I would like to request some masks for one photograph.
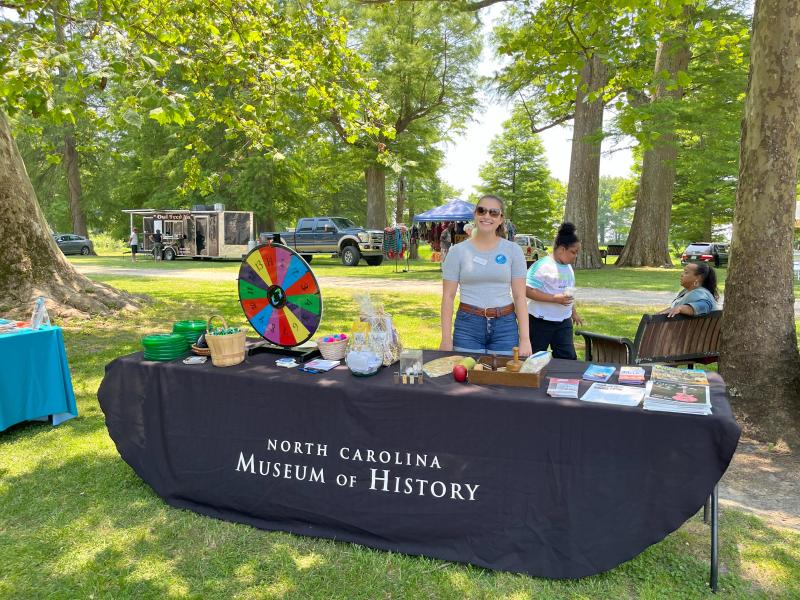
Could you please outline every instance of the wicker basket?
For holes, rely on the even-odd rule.
[[[323,358],[329,360],[342,360],[345,356],[348,339],[338,340],[331,342],[325,342],[324,339],[328,336],[324,336],[317,339],[317,345]]]
[[[203,348],[199,347],[194,343],[191,347],[192,353],[199,356],[210,356],[211,352],[209,347]]]
[[[207,326],[206,341],[210,350],[212,362],[214,366],[221,367],[233,366],[242,362],[245,357],[245,346],[246,338],[245,333],[241,331],[235,334],[215,335],[211,333],[211,321],[215,318],[219,318],[222,322],[225,329],[229,328],[223,316],[213,315],[208,319]]]

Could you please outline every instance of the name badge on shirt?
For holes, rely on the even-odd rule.
[[[484,266],[488,264],[487,260],[483,258],[478,256],[474,256],[472,261],[480,265]]]

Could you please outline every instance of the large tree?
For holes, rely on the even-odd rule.
[[[484,193],[496,193],[506,201],[506,218],[513,221],[517,231],[543,235],[550,232],[555,220],[559,217],[556,213],[558,206],[550,194],[550,174],[546,161],[543,144],[537,135],[531,132],[528,116],[519,105],[512,113],[512,117],[503,123],[503,131],[489,143],[489,161],[481,166],[479,173],[482,180],[480,190]]]
[[[798,418],[800,414],[800,358],[797,346],[792,279],[792,247],[800,130],[800,5],[780,0],[756,0],[750,56],[750,76],[742,125],[739,176],[729,270],[726,283],[725,314],[722,329],[721,369],[735,408],[755,434],[774,441],[784,439],[794,444],[798,443]]]
[[[671,104],[679,101],[683,95],[683,88],[678,81],[686,73],[691,55],[685,32],[688,28],[687,21],[680,21],[675,32],[667,33],[658,45],[654,70],[654,79],[657,83],[651,101],[659,107],[652,114],[658,118],[656,123],[651,122],[651,130],[655,135],[651,146],[645,150],[643,160],[637,199],[630,235],[617,264],[621,266],[656,266],[671,265],[668,243],[672,196],[676,168],[675,163],[677,155],[675,111]]]
[[[287,130],[300,114],[310,119],[337,112],[341,129],[356,137],[366,130],[378,135],[382,132],[371,121],[380,115],[372,84],[363,76],[363,63],[347,45],[347,23],[325,10],[321,2],[311,0],[289,4],[272,0],[254,0],[246,4],[225,0],[151,0],[104,4],[77,2],[71,6],[87,28],[85,37],[64,50],[58,47],[50,3],[23,0],[8,7],[17,14],[0,16],[0,109],[9,112],[28,111],[35,116],[52,116],[54,120],[71,121],[75,114],[69,104],[59,104],[55,91],[64,65],[72,74],[70,86],[103,90],[132,83],[137,93],[126,96],[105,111],[89,113],[100,121],[118,114],[134,124],[145,115],[161,124],[198,124],[192,141],[175,136],[176,147],[184,148],[190,143],[194,153],[183,162],[188,186],[216,180],[217,174],[203,174],[202,156],[213,151],[204,136],[223,126],[231,137],[241,137],[248,151],[259,151],[279,160],[283,156],[274,143],[276,132]],[[5,174],[0,191],[4,210],[0,264],[0,312],[25,309],[33,296],[44,292],[53,302],[81,310],[119,307],[122,301],[88,302],[95,288],[58,256],[4,119],[4,151],[0,159],[0,173]]]
[[[368,3],[353,10],[348,14],[354,24],[353,39],[360,53],[371,65],[370,75],[378,81],[378,91],[388,106],[386,124],[394,129],[392,135],[379,135],[377,141],[348,135],[340,126],[338,115],[332,113],[331,122],[344,139],[354,142],[363,158],[367,193],[367,228],[382,228],[386,226],[387,210],[385,194],[387,165],[398,171],[403,167],[402,147],[436,144],[464,126],[477,104],[477,66],[481,48],[480,27],[475,15],[455,9],[445,3],[409,2],[396,4]]]

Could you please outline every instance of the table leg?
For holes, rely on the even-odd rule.
[[[712,592],[716,593],[718,586],[718,515],[719,511],[718,498],[718,488],[716,484],[712,492],[710,503],[711,521],[711,558],[710,585]]]

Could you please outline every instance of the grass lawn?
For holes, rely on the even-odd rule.
[[[163,279],[104,276],[102,280],[125,290],[149,294],[155,301],[137,314],[64,324],[64,332],[81,417],[54,428],[40,422],[17,425],[0,436],[0,598],[293,598],[304,599],[539,598],[713,598],[707,587],[709,531],[697,515],[660,543],[608,573],[575,581],[552,581],[368,549],[361,546],[258,530],[247,526],[224,522],[167,506],[121,459],[107,433],[96,395],[106,363],[123,354],[137,351],[143,333],[168,330],[174,320],[220,313],[235,324],[245,324],[231,283],[175,280],[165,287]],[[721,515],[721,598],[755,598],[800,597],[800,533],[771,527],[757,518],[726,508]],[[439,295],[375,296],[386,305],[407,345],[432,348],[438,344]],[[634,331],[641,312],[638,308],[586,305],[582,311],[589,322],[618,331]],[[322,332],[348,330],[356,308],[348,289],[326,293]]]
[[[405,261],[394,262],[387,259],[379,267],[371,267],[362,261],[357,267],[344,267],[339,259],[324,255],[314,255],[311,265],[316,275],[327,277],[381,278],[392,280],[410,280],[441,281],[441,271],[438,264],[430,262],[431,247],[425,245],[420,248],[420,259],[409,262],[407,272]],[[619,268],[612,264],[596,270],[581,270],[576,272],[576,282],[579,287],[590,288],[607,288],[646,291],[677,292],[680,288],[679,280],[682,267],[678,265],[670,269],[660,268]],[[199,261],[185,260],[156,262],[150,259],[140,259],[134,266],[129,257],[113,256],[69,256],[69,260],[77,265],[100,266],[111,268],[141,268],[177,271],[187,269],[207,271],[237,273],[240,265],[239,261]],[[724,293],[727,268],[717,269],[719,289]],[[795,297],[800,297],[800,281],[794,280]]]

